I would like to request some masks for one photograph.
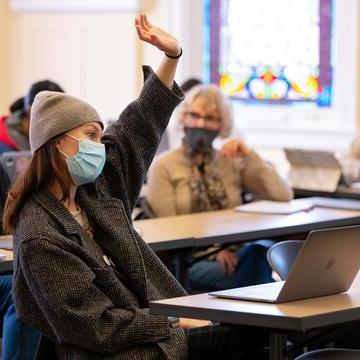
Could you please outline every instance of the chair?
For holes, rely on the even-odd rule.
[[[360,358],[360,350],[342,349],[331,348],[327,349],[324,349],[311,351],[300,356],[295,359],[296,360],[359,360]]]
[[[287,240],[274,244],[267,252],[267,259],[271,268],[280,276],[281,280],[285,280],[303,244],[303,240]]]
[[[299,252],[304,242],[300,240],[287,240],[275,244],[267,251],[267,259],[272,269],[277,272],[282,280],[286,279]],[[296,360],[360,360],[360,350],[344,349],[331,348],[327,349],[316,350],[305,353],[295,359]]]

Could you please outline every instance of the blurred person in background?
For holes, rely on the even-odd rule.
[[[12,293],[12,274],[0,275],[0,323],[2,326],[2,360],[25,360],[34,358],[40,334],[37,330],[21,321],[17,316],[13,302]],[[23,151],[30,150],[29,137],[29,123],[31,107],[35,97],[40,91],[47,90],[63,92],[63,89],[57,84],[49,80],[43,80],[32,84],[26,97],[18,99],[10,106],[10,116],[3,116],[0,120],[0,153],[11,151]],[[10,184],[10,180],[6,171],[2,165],[0,165],[0,212],[1,220],[6,198]],[[1,221],[1,235],[4,234]]]
[[[29,137],[29,127],[31,106],[37,93],[45,90],[63,92],[63,89],[55,82],[48,80],[42,80],[32,84],[26,96],[27,97],[22,97],[14,101],[9,108],[9,115],[5,115],[0,118],[0,153],[11,151],[25,151],[30,150]]]
[[[257,198],[280,201],[290,201],[293,196],[291,188],[277,173],[275,169],[267,163],[241,139],[230,139],[225,143],[220,151],[213,149],[213,141],[218,137],[228,137],[232,129],[233,112],[231,104],[216,85],[198,85],[189,91],[178,112],[180,121],[184,129],[183,145],[164,154],[154,161],[148,176],[147,201],[155,217],[162,217],[232,208],[241,204],[243,190],[251,191]],[[273,242],[268,240],[262,240],[242,246],[234,246],[229,248],[213,247],[193,254],[189,271],[189,283],[192,290],[211,291],[270,282],[272,281],[271,271],[266,258],[266,251]]]

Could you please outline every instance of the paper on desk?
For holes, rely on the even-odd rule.
[[[312,203],[314,207],[321,207],[338,209],[347,210],[360,210],[360,200],[341,198],[336,198],[316,197],[312,197],[305,199],[308,201]]]
[[[5,260],[7,256],[8,255],[4,254],[0,253],[0,261],[3,260]]]
[[[236,207],[234,211],[245,212],[257,213],[272,214],[285,214],[283,215],[309,210],[313,208],[313,204],[312,203],[302,199],[294,200],[288,202],[282,202],[263,200],[254,202]]]

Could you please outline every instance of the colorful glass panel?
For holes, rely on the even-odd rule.
[[[222,90],[232,98],[252,103],[263,104],[273,103],[277,104],[310,103],[320,106],[330,106],[332,102],[332,78],[333,68],[331,59],[332,41],[332,0],[205,0],[204,55],[204,77],[210,82],[219,84]]]

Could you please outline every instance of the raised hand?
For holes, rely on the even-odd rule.
[[[159,50],[164,51],[168,56],[175,57],[179,55],[181,51],[181,48],[179,42],[175,37],[158,27],[152,25],[148,20],[146,15],[142,14],[137,18],[135,20],[135,24],[139,39],[157,47]]]

